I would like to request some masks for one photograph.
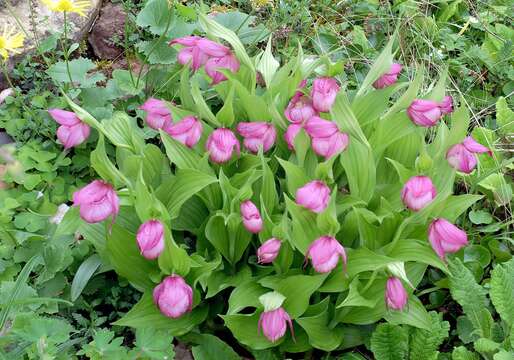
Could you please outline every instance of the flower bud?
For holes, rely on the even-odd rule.
[[[257,233],[261,231],[263,227],[263,221],[261,217],[260,213],[254,203],[248,200],[242,202],[240,206],[240,210],[244,227],[251,233]]]
[[[400,279],[396,277],[391,277],[387,280],[386,287],[386,291],[385,296],[386,300],[386,304],[389,309],[396,310],[403,310],[407,303],[408,299],[408,295]]]
[[[240,146],[239,142],[233,132],[229,129],[224,128],[220,128],[213,131],[210,135],[206,143],[206,148],[209,152],[211,161],[218,163],[222,163],[226,162],[232,158],[234,151],[236,151],[238,155],[240,151]]]
[[[455,253],[468,244],[467,235],[464,231],[442,218],[438,218],[433,221],[429,227],[428,233],[428,237],[432,247],[439,257],[444,260],[446,253]]]
[[[171,113],[169,109],[164,101],[153,98],[149,98],[144,104],[138,108],[147,112],[146,122],[150,128],[157,130],[162,129],[172,124],[172,118]]]
[[[316,213],[320,213],[324,211],[328,205],[330,198],[330,189],[324,182],[319,180],[314,180],[301,187],[296,191],[296,203]]]
[[[201,122],[197,118],[193,116],[187,116],[175,124],[171,122],[162,129],[167,133],[174,139],[191,148],[197,144],[200,139],[202,132],[203,127]]]
[[[183,278],[177,275],[172,275],[165,278],[158,286],[154,288],[153,297],[154,302],[162,313],[166,316],[172,318],[178,318],[192,310],[193,298],[193,289],[185,282]]]
[[[445,96],[442,102],[440,103],[440,107],[443,114],[447,114],[453,112],[453,98],[450,96]]]
[[[320,112],[329,112],[335,100],[340,88],[335,79],[327,77],[321,77],[323,78],[318,78],[313,81],[313,86],[311,94],[312,101],[314,109]]]
[[[142,224],[139,228],[136,237],[139,248],[141,253],[145,258],[150,259],[156,259],[161,253],[164,249],[165,244],[164,233],[164,227],[160,221],[156,220],[149,220]]]
[[[377,80],[373,83],[373,87],[377,89],[382,89],[388,86],[395,84],[397,81],[398,76],[402,69],[402,65],[401,65],[397,63],[393,63],[390,68],[388,72],[383,75]]]
[[[402,190],[401,195],[402,200],[405,205],[410,209],[414,211],[419,211],[431,202],[436,196],[437,192],[430,178],[425,176],[413,176],[406,182]]]
[[[315,270],[320,273],[324,273],[329,272],[337,266],[340,257],[346,265],[347,259],[345,251],[343,247],[334,237],[326,236],[322,236],[314,241],[308,248],[306,257],[311,259],[311,262]]]
[[[327,160],[336,155],[344,151],[348,145],[349,141],[349,137],[346,133],[338,132],[330,136],[325,138],[312,138],[312,147],[314,152],[318,155],[323,156]]]
[[[268,263],[272,263],[278,255],[281,247],[281,241],[276,238],[271,238],[262,244],[257,250],[258,262],[263,264]]]
[[[57,130],[57,137],[59,141],[64,147],[66,149],[77,146],[84,142],[89,137],[90,131],[90,127],[76,116],[75,113],[59,109],[49,109],[48,112],[55,121],[61,125]]]

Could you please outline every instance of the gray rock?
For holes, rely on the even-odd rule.
[[[101,59],[107,60],[111,60],[115,59],[121,55],[124,49],[118,45],[124,40],[124,30],[126,18],[126,14],[123,8],[120,4],[116,4],[108,3],[101,10],[100,15],[96,21],[88,38],[88,40],[94,51],[95,55]]]
[[[14,13],[16,14],[25,30],[30,36],[26,37],[23,52],[18,55],[10,57],[7,64],[10,69],[18,62],[30,53],[34,52],[36,39],[42,40],[51,33],[63,31],[63,13],[50,11],[47,7],[38,0],[0,0],[0,24],[5,24],[15,27],[21,31],[16,21],[10,13],[9,9],[6,5],[8,1],[12,5]],[[82,40],[89,31],[98,14],[103,0],[91,0],[91,6],[87,12],[86,16],[82,17],[77,14],[69,14],[68,21],[69,37],[76,41]],[[5,80],[0,73],[0,88],[6,87]]]

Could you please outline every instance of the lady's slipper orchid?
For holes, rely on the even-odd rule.
[[[202,132],[203,127],[201,122],[197,118],[193,116],[187,116],[175,124],[171,122],[162,129],[167,133],[174,139],[191,148],[197,144],[200,139]]]
[[[243,144],[251,153],[257,153],[262,146],[264,152],[268,151],[274,144],[276,137],[276,132],[275,128],[271,123],[263,122],[242,122],[237,125],[237,130],[244,139]]]
[[[296,191],[296,203],[316,213],[320,213],[324,211],[328,205],[330,198],[330,189],[324,182],[319,180],[314,180],[301,187]]]
[[[337,266],[340,257],[345,265],[347,261],[346,253],[343,247],[334,237],[326,236],[322,236],[314,241],[309,247],[307,251],[306,257],[311,259],[311,262],[315,270],[320,273],[324,273],[329,272]]]
[[[147,115],[146,117],[146,121],[149,127],[156,130],[163,129],[172,124],[172,119],[171,112],[164,101],[157,99],[153,98],[149,98],[144,104],[139,107],[139,109],[146,111]]]
[[[329,112],[335,100],[340,88],[337,82],[334,78],[326,77],[322,77],[314,80],[311,95],[313,106],[317,111],[322,112]]]
[[[263,227],[263,221],[259,211],[255,204],[249,200],[247,200],[242,202],[240,206],[240,210],[244,227],[251,233],[257,233],[261,231]]]
[[[156,220],[149,220],[142,224],[139,228],[136,237],[137,242],[142,255],[148,259],[156,259],[161,253],[164,249],[165,244],[164,233],[164,226],[160,221]]]
[[[373,83],[373,87],[377,89],[382,89],[388,86],[395,84],[397,81],[398,76],[402,69],[402,65],[401,65],[397,63],[393,63],[390,68],[388,72],[384,74],[378,79]]]
[[[94,181],[74,193],[73,198],[74,206],[80,206],[80,217],[88,223],[96,223],[104,220],[112,215],[113,221],[119,211],[119,200],[115,190],[111,185],[101,180],[94,180]]]
[[[428,233],[428,237],[432,247],[439,257],[444,260],[447,253],[455,253],[468,244],[467,235],[465,232],[443,218],[438,218],[433,221],[429,227]]]
[[[272,263],[278,255],[281,247],[281,241],[276,238],[271,238],[262,244],[257,250],[258,262],[262,264]]]
[[[452,146],[448,151],[446,155],[447,160],[450,165],[457,170],[464,173],[468,174],[472,172],[475,168],[477,164],[477,153],[487,153],[492,156],[491,150],[475,141],[470,135],[461,143]]]
[[[430,178],[425,176],[414,176],[409,179],[405,184],[402,190],[401,197],[404,204],[410,209],[414,211],[419,211],[430,203],[435,197],[437,193],[436,189],[433,184]]]
[[[240,145],[238,140],[234,134],[230,129],[221,128],[213,131],[209,136],[206,143],[206,148],[209,153],[211,161],[218,163],[222,163],[226,162],[232,158],[234,151],[238,154],[240,153]]]
[[[165,278],[158,286],[154,288],[153,297],[154,302],[158,307],[162,314],[171,318],[178,318],[192,310],[193,298],[193,289],[187,284],[183,278],[177,275],[172,275]]]
[[[407,303],[408,299],[408,295],[400,279],[396,277],[391,277],[387,280],[385,296],[386,300],[386,304],[389,309],[402,311],[404,309]]]
[[[55,121],[61,125],[57,130],[57,137],[65,149],[77,146],[84,142],[89,137],[90,131],[90,127],[78,118],[75,113],[59,109],[49,109],[48,112]]]

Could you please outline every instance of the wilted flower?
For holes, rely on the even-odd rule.
[[[137,243],[142,255],[148,259],[154,259],[158,257],[164,249],[165,244],[164,233],[164,226],[160,221],[156,220],[150,220],[143,223],[139,228],[136,237]]]
[[[400,279],[395,277],[391,277],[387,280],[385,296],[386,300],[386,304],[389,309],[398,310],[403,310],[407,303],[408,299],[408,295]]]
[[[22,47],[24,42],[24,35],[21,33],[16,33],[15,27],[9,27],[5,23],[3,32],[0,36],[0,54],[5,60],[9,57],[9,53],[18,54],[19,52],[18,48]]]
[[[428,237],[432,247],[439,257],[444,260],[446,253],[455,253],[468,244],[467,235],[465,232],[443,218],[438,218],[433,221],[429,227],[428,233]]]
[[[172,318],[178,318],[192,310],[193,300],[193,289],[187,284],[183,278],[177,275],[172,275],[165,278],[158,286],[154,288],[153,297],[154,302],[165,316]]]
[[[239,154],[240,150],[240,146],[239,142],[233,132],[229,129],[224,128],[220,128],[215,130],[210,134],[206,143],[206,148],[209,152],[211,161],[218,163],[222,163],[226,162],[232,158],[234,151]]]
[[[335,100],[340,88],[337,82],[334,78],[326,77],[322,77],[314,80],[311,95],[313,106],[317,111],[322,112],[329,112]]]
[[[320,273],[324,273],[329,272],[337,266],[340,257],[345,265],[347,261],[346,253],[343,247],[334,237],[326,236],[322,236],[314,241],[309,247],[307,251],[306,257],[311,259],[311,262],[315,270]]]
[[[388,72],[384,74],[372,84],[377,89],[382,89],[395,83],[396,83],[398,76],[402,69],[402,65],[401,65],[397,63],[393,63],[390,68]]]
[[[271,238],[265,242],[258,248],[257,253],[259,263],[269,263],[273,262],[278,255],[281,247],[281,241],[276,238]]]
[[[91,7],[91,4],[89,0],[41,0],[51,11],[60,12],[76,13],[82,16],[86,16],[85,11]]]
[[[163,129],[163,130],[176,140],[189,147],[192,147],[197,144],[201,136],[203,127],[201,122],[197,118],[193,116],[188,116],[183,118],[183,119],[176,123],[169,122]]]
[[[240,210],[244,227],[251,233],[257,233],[261,231],[263,227],[263,221],[259,211],[255,204],[249,200],[247,200],[242,202],[240,206]]]
[[[402,190],[401,197],[404,204],[409,208],[414,211],[419,211],[431,202],[436,196],[437,192],[430,178],[425,176],[413,176],[406,182]]]
[[[96,223],[104,220],[112,215],[114,220],[119,211],[119,200],[115,190],[111,185],[101,180],[94,180],[89,184],[74,193],[73,198],[74,206],[80,206],[80,215],[82,219],[89,223]]]
[[[296,192],[296,203],[316,213],[320,213],[324,211],[328,205],[330,198],[330,189],[324,182],[319,180],[315,180],[310,182],[299,188]]]
[[[237,130],[244,139],[243,144],[249,151],[253,153],[257,153],[262,146],[264,152],[268,151],[274,144],[276,137],[276,132],[275,128],[271,123],[263,122],[242,122],[237,125]]]
[[[74,112],[71,112],[59,109],[49,109],[48,111],[50,115],[55,121],[61,125],[57,130],[57,137],[66,150],[67,149],[79,145],[87,139],[90,133],[90,127],[79,119]]]
[[[475,141],[470,135],[461,143],[452,146],[447,152],[446,157],[448,161],[451,166],[459,171],[463,172],[467,174],[471,173],[477,165],[477,153],[487,153],[492,156],[491,150]]]
[[[146,121],[148,126],[156,130],[163,129],[167,127],[172,125],[172,119],[171,112],[164,101],[158,99],[152,98],[148,98],[144,104],[138,108],[147,112]]]

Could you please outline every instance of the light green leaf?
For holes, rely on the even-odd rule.
[[[259,56],[257,61],[256,68],[262,75],[264,79],[267,86],[269,87],[271,83],[276,72],[280,65],[278,61],[274,57],[271,50],[272,41],[272,37],[270,35],[265,51]]]
[[[431,321],[429,329],[422,329],[418,328],[414,329],[411,336],[409,356],[410,360],[433,360],[437,355],[439,347],[448,336],[450,327],[449,323],[446,321],[442,321],[442,314],[432,311],[429,313]]]
[[[254,280],[250,280],[236,287],[232,292],[229,298],[228,303],[229,307],[227,313],[227,315],[235,314],[236,313],[247,307],[254,307],[256,308],[260,306],[258,297],[269,291],[260,285]]]
[[[198,114],[199,114],[201,118],[206,120],[216,127],[222,127],[222,125],[213,113],[203,97],[197,81],[196,79],[190,82],[190,92],[194,102],[196,106],[196,110]]]
[[[207,334],[203,334],[195,337],[195,341],[200,344],[192,347],[192,352],[195,360],[211,360],[213,356],[225,360],[240,360],[239,355],[228,345],[217,337],[213,335]]]
[[[372,151],[368,145],[362,143],[355,138],[348,146],[345,152],[340,157],[340,161],[345,170],[349,185],[351,194],[358,197],[367,203],[370,201],[374,193],[376,182],[376,167]]]
[[[168,330],[174,336],[179,336],[187,333],[197,325],[203,322],[207,316],[208,310],[207,306],[196,308],[191,312],[187,313],[179,318],[174,319],[164,316],[159,310],[153,301],[151,292],[146,292],[138,303],[126,314],[120,319],[113,323],[113,325],[123,326],[127,326],[135,328],[146,328],[151,324],[152,328],[156,330]]]
[[[90,154],[91,165],[95,170],[101,178],[112,184],[116,187],[119,187],[124,185],[128,185],[128,181],[118,169],[114,165],[108,157],[106,153],[105,148],[104,136],[100,133],[97,147]]]
[[[101,259],[98,254],[93,254],[83,262],[79,267],[73,279],[71,287],[70,294],[71,301],[75,301],[80,295],[95,272],[100,266],[102,263]]]

